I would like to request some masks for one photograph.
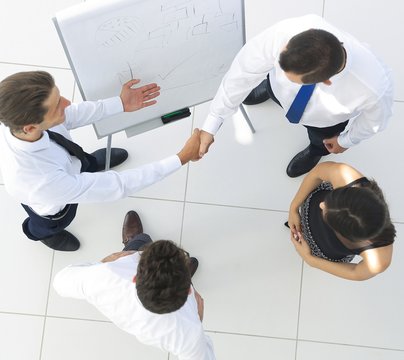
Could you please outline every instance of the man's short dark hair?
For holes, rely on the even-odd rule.
[[[142,252],[136,273],[136,286],[138,298],[146,309],[154,313],[161,314],[169,313],[177,310],[183,306],[187,299],[191,283],[191,278],[190,271],[188,266],[189,258],[183,250],[177,246],[174,242],[166,240],[160,240],[147,245]]]
[[[55,85],[54,79],[49,73],[42,71],[32,71],[30,72],[20,72],[9,76],[0,82],[0,122],[11,129],[11,131],[20,132],[25,125],[34,124],[38,124],[42,122],[48,110],[43,104],[49,97]]]
[[[317,83],[325,81],[329,79],[340,71],[343,66],[345,59],[345,51],[340,41],[332,34],[324,30],[318,29],[311,29],[296,35],[290,39],[285,49],[280,55],[279,63],[283,71],[287,72],[291,72],[298,75],[303,75],[302,82],[307,84],[312,83]]]

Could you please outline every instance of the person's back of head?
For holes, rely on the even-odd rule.
[[[53,77],[49,73],[42,71],[33,71],[29,72],[22,72],[11,75],[0,82],[0,122],[11,129],[14,132],[20,132],[25,125],[41,123],[44,119],[45,114],[49,110],[44,107],[44,102],[48,99],[55,84]]]
[[[169,313],[180,309],[186,302],[189,292],[191,284],[191,275],[188,266],[189,258],[184,251],[171,241],[165,240],[160,240],[147,245],[142,251],[136,274],[136,286],[138,298],[146,309],[154,313],[161,314]]]
[[[283,71],[293,73],[297,75],[302,75],[302,81],[307,84],[312,83],[317,83],[325,81],[329,79],[340,71],[344,64],[345,60],[345,52],[341,43],[334,35],[324,30],[318,29],[311,29],[296,35],[290,39],[284,51],[280,54],[279,63]]]
[[[338,188],[330,192],[325,198],[325,212],[324,219],[331,228],[346,238],[354,242],[357,241],[376,239],[386,229],[392,226],[387,205],[384,199],[383,193],[375,181],[371,181],[369,185],[358,187],[346,187]],[[393,241],[395,235],[395,231],[390,231],[386,233],[393,237],[393,239],[385,239],[388,242]]]

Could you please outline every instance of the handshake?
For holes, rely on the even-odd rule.
[[[198,161],[207,153],[210,146],[214,140],[213,135],[197,128],[196,127],[191,137],[187,141],[182,149],[177,155],[180,159],[182,166],[190,161]]]

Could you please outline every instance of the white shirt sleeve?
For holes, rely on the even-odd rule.
[[[110,116],[118,114],[123,112],[123,107],[121,99],[119,96],[97,101],[86,101],[79,103],[73,103],[65,109],[65,125],[68,130],[73,129],[93,123]]]
[[[345,148],[348,148],[358,144],[363,140],[367,139],[386,128],[392,114],[393,96],[392,82],[389,82],[390,86],[383,96],[373,103],[368,103],[358,116],[351,120],[348,128],[338,136],[338,141],[339,145]]]
[[[53,204],[87,203],[117,200],[132,195],[136,192],[162,179],[177,170],[182,166],[178,156],[174,155],[165,159],[135,168],[119,172],[110,170],[105,172],[90,173],[70,174],[63,170],[56,170],[51,173],[52,177],[48,177],[42,185],[37,187],[31,196],[32,202],[49,202]]]
[[[90,275],[93,266],[101,265],[101,263],[86,263],[88,264],[74,265],[70,265],[58,272],[54,277],[53,286],[56,291],[60,296],[65,297],[69,297],[77,299],[86,299],[85,284],[87,280]]]
[[[182,354],[178,356],[178,360],[215,360],[216,358],[214,352],[213,344],[210,338],[205,334],[201,323],[201,330],[198,338],[193,343],[194,345],[191,351],[186,354]]]
[[[247,42],[237,55],[234,60],[229,70],[225,75],[211,104],[210,113],[201,129],[215,135],[218,130],[225,119],[235,113],[241,103],[247,96],[261,81],[265,79],[270,70],[273,68],[276,57],[274,53],[274,42],[276,29],[276,24]]]

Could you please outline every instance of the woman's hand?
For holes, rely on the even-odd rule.
[[[293,234],[297,235],[297,233],[301,232],[301,218],[299,213],[298,210],[292,210],[292,208],[289,212],[288,223],[290,229]]]
[[[297,252],[305,262],[309,263],[310,259],[314,256],[311,254],[311,250],[310,247],[306,241],[300,231],[295,234],[291,231],[291,240]]]

